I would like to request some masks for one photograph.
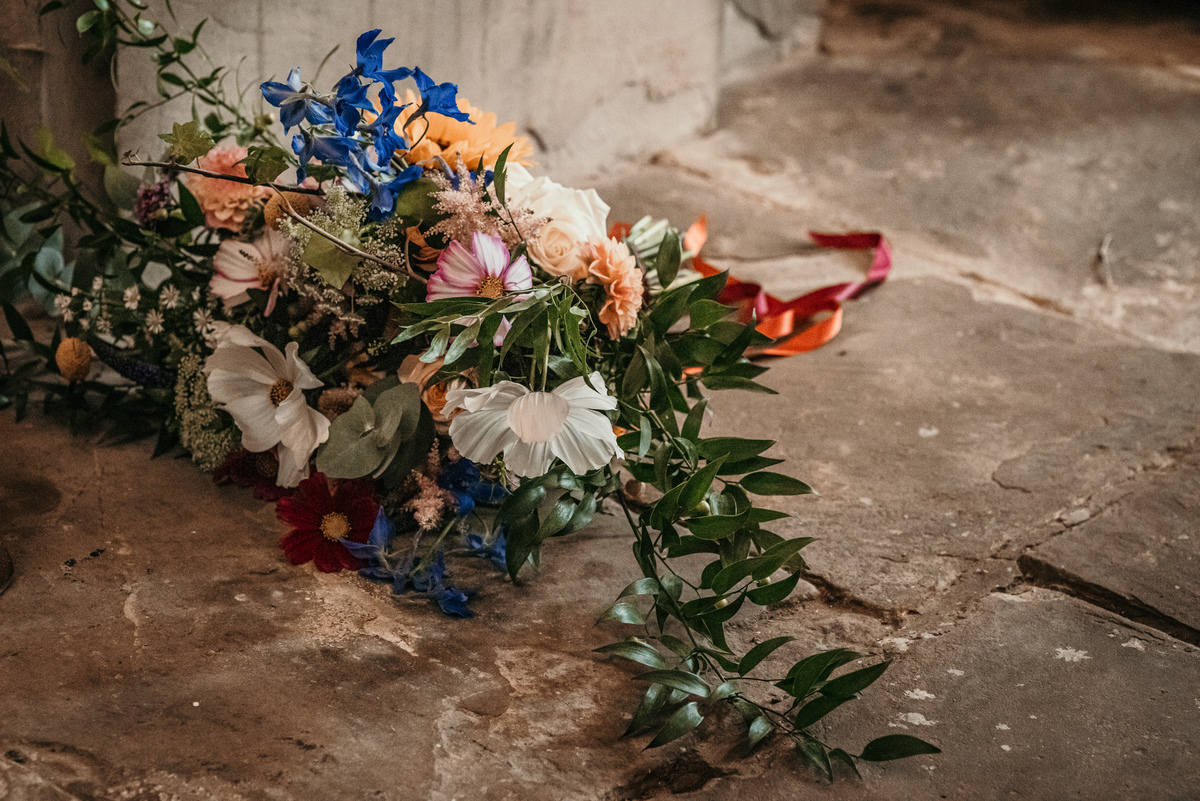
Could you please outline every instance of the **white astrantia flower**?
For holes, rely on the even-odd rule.
[[[617,398],[608,395],[601,375],[595,371],[589,378],[595,390],[581,377],[569,380],[551,392],[534,392],[512,381],[502,381],[490,387],[475,389],[453,389],[447,393],[443,415],[449,418],[455,409],[463,410],[451,422],[449,433],[456,449],[474,462],[487,464],[503,451],[506,466],[513,474],[524,477],[539,477],[548,472],[556,458],[561,459],[578,476],[606,465],[621,454],[611,423],[602,411],[617,408]]]
[[[297,486],[309,473],[309,459],[318,446],[328,438],[330,420],[308,405],[302,390],[314,389],[324,385],[298,356],[299,343],[289,341],[284,353],[243,326],[218,325],[216,351],[204,362],[209,394],[217,405],[229,412],[241,431],[243,447],[252,452],[264,452],[278,445],[279,469],[277,483],[285,487]]]

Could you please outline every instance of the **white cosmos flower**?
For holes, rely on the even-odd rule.
[[[279,469],[277,483],[285,487],[297,486],[308,474],[309,458],[318,446],[327,439],[331,421],[308,405],[302,391],[323,386],[297,354],[299,346],[297,342],[289,342],[284,353],[243,326],[221,324],[214,353],[207,358],[204,369],[208,377],[208,390],[215,403],[229,412],[242,432],[242,445],[250,452],[262,452],[278,445]]]
[[[502,381],[490,387],[475,389],[453,389],[447,393],[443,415],[447,417],[456,409],[464,410],[452,419],[449,431],[455,449],[476,463],[488,463],[503,451],[507,467],[517,476],[538,477],[548,472],[556,458],[561,459],[578,476],[601,467],[622,454],[610,421],[600,410],[616,409],[617,399],[608,395],[601,375],[595,371],[590,377],[594,390],[580,377],[569,380],[551,392],[534,392],[512,381]]]

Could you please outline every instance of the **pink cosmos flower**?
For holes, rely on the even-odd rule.
[[[475,233],[473,240],[473,253],[456,240],[439,256],[437,271],[430,277],[427,287],[427,300],[431,301],[455,297],[474,296],[496,299],[507,292],[532,289],[532,272],[524,255],[509,264],[509,251],[499,237]]]
[[[210,282],[211,291],[226,302],[226,307],[234,307],[249,300],[247,289],[269,290],[270,294],[264,315],[269,316],[274,309],[279,294],[286,291],[286,280],[291,254],[291,242],[281,233],[268,227],[260,238],[251,243],[228,239],[223,242],[213,258],[214,274]]]

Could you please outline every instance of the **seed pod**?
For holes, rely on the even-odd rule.
[[[71,337],[62,341],[55,352],[55,360],[61,375],[68,381],[72,383],[83,379],[87,376],[93,359],[92,351],[88,344],[79,338]]]
[[[285,196],[294,211],[301,216],[307,217],[316,208],[310,195],[292,192],[284,192],[282,198],[280,193],[273,194],[267,202],[263,210],[263,217],[266,225],[278,230],[282,220],[288,218],[287,207],[283,200]]]
[[[318,400],[318,410],[332,421],[342,414],[348,412],[357,398],[362,393],[348,388],[334,387],[323,391]]]

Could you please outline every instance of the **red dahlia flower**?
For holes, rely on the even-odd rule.
[[[366,542],[375,522],[379,507],[375,501],[372,482],[364,480],[342,481],[332,494],[326,477],[319,472],[300,482],[295,494],[281,499],[277,505],[277,518],[293,528],[280,542],[290,562],[297,565],[312,561],[321,572],[336,572],[342,569],[356,570],[366,566],[366,562],[356,557],[341,543],[341,539],[362,543]]]

